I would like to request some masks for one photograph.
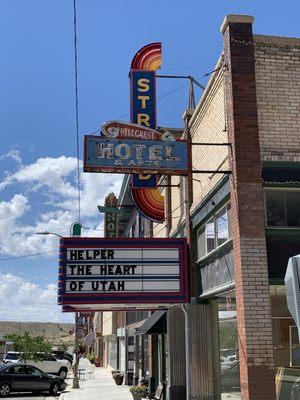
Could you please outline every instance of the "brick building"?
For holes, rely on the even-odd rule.
[[[236,398],[259,400],[275,399],[275,374],[286,373],[290,375],[286,397],[295,396],[297,387],[293,384],[299,374],[299,343],[295,337],[294,321],[288,311],[285,298],[284,277],[289,257],[300,253],[300,135],[299,97],[300,85],[300,39],[260,35],[252,35],[253,16],[227,15],[221,27],[224,45],[216,67],[196,108],[185,113],[185,122],[192,139],[193,169],[202,172],[194,173],[187,186],[185,177],[160,178],[170,186],[160,188],[166,199],[166,223],[154,224],[146,220],[133,209],[119,232],[125,236],[183,237],[187,235],[186,218],[186,194],[190,188],[190,210],[192,258],[190,265],[191,304],[183,310],[179,305],[167,310],[167,330],[164,337],[166,355],[164,372],[165,398],[172,400],[182,399],[186,387],[189,398],[218,399],[233,391]],[[125,176],[119,199],[119,206],[130,204],[129,181]],[[148,374],[155,374],[151,344],[156,339],[151,337],[147,343],[150,352]],[[189,369],[185,363],[186,347],[189,347]],[[188,344],[184,339],[185,323],[189,331]],[[277,389],[279,394],[282,381],[277,378]]]
[[[252,35],[253,18],[249,16],[228,15],[221,28],[224,39],[224,47],[216,68],[197,107],[193,112],[188,124],[193,143],[208,143],[193,146],[193,169],[198,170],[216,170],[213,174],[193,174],[193,201],[191,210],[194,239],[194,257],[198,298],[209,303],[211,307],[217,302],[220,351],[220,370],[221,392],[240,391],[243,399],[275,398],[275,368],[297,366],[292,357],[294,344],[292,334],[294,322],[287,309],[283,283],[288,257],[299,253],[300,246],[296,238],[299,232],[300,212],[297,206],[300,194],[299,189],[299,120],[300,50],[300,39]],[[180,206],[184,201],[184,190],[172,189],[168,196],[172,198],[172,236],[184,235],[185,226],[184,209]],[[154,235],[165,235],[157,225],[154,229]],[[182,179],[173,177],[171,182],[183,184]],[[232,170],[232,175],[220,174],[222,170]],[[212,146],[213,143],[228,143],[229,145]]]

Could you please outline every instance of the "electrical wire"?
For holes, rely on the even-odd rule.
[[[0,261],[4,261],[20,259],[24,259],[24,258],[37,256],[49,254],[54,253],[58,253],[59,250],[54,250],[50,251],[37,253],[34,253],[26,255],[11,257],[4,258],[0,258]]]
[[[173,210],[165,216],[165,219],[169,217],[170,216],[182,206],[185,202],[184,200],[182,203],[181,203]],[[158,233],[160,233],[166,226],[167,228],[168,222],[162,226],[160,230],[153,235],[154,238]],[[152,230],[158,226],[162,224],[160,223],[156,223],[155,225],[154,223]],[[145,233],[145,237],[146,236],[152,232],[150,231],[149,231]],[[172,217],[175,218],[181,218],[179,217]]]
[[[188,86],[190,84],[188,83],[185,84],[180,86],[162,95],[157,98],[157,101],[159,101],[175,93]],[[215,69],[196,78],[194,79],[198,80],[202,78],[204,78],[225,67],[223,66],[220,67]],[[126,113],[121,115],[115,118],[112,118],[112,120],[121,120],[121,119],[126,117],[126,116],[130,115],[130,111]],[[102,128],[98,128],[98,129],[88,134],[91,135],[95,135],[102,130],[100,129]]]
[[[3,261],[7,261],[11,260],[22,259],[30,257],[39,256],[49,254],[57,253],[60,251],[58,250],[51,250],[53,251],[42,252],[29,254],[25,255],[10,257],[4,258],[0,258],[0,262]],[[104,231],[104,229],[95,229],[91,227],[88,227],[82,226],[82,228],[90,230],[100,231]]]
[[[179,66],[181,65],[174,67],[170,66],[166,67],[164,67],[160,70],[164,72],[170,70],[179,70],[196,69],[206,67],[212,67],[216,64],[215,63],[211,63],[209,64],[193,65],[187,66],[189,65],[185,65]]]
[[[79,112],[78,89],[78,66],[77,43],[77,19],[76,0],[73,0],[73,12],[74,20],[73,18],[74,38],[74,66],[75,78],[74,76],[75,84],[75,107],[76,113],[75,111],[76,117],[76,137],[77,159],[77,182],[78,202],[78,221],[80,224],[81,218],[81,210],[80,187],[80,169],[79,146]]]

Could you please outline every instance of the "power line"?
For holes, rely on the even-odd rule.
[[[60,251],[58,250],[51,250],[53,251],[42,252],[29,254],[25,255],[10,257],[4,258],[0,258],[0,262],[3,261],[7,261],[11,260],[27,258],[31,257],[44,255],[49,254],[57,253]],[[82,226],[82,228],[90,230],[100,231],[104,231],[104,229],[95,229],[91,227],[88,227]]]
[[[214,63],[210,63],[210,64],[192,65],[179,65],[175,67],[176,66],[170,66],[164,67],[160,70],[162,71],[175,70],[181,70],[186,69],[184,70],[191,69],[196,69],[206,67],[212,67],[216,64]]]
[[[73,22],[74,32],[74,56],[75,78],[75,98],[76,120],[76,127],[77,161],[77,174],[78,208],[78,222],[82,221],[81,220],[81,211],[80,188],[80,172],[79,149],[79,119],[78,84],[78,74],[77,51],[77,19],[76,4],[76,0],[73,0],[73,6],[74,18]]]
[[[0,258],[0,261],[5,261],[18,259],[22,259],[24,258],[37,256],[49,254],[54,253],[58,253],[59,250],[54,250],[50,251],[37,253],[34,253],[26,255],[11,257],[4,258]]]
[[[182,89],[188,86],[190,84],[188,83],[185,84],[180,86],[164,94],[157,98],[157,102],[158,101],[169,96]],[[222,66],[218,68],[217,68],[202,75],[196,78],[196,80],[207,77],[217,71],[223,68],[223,66]],[[125,117],[131,114],[128,112],[126,113],[121,115],[115,118],[111,118],[115,120],[120,120]],[[96,129],[98,130],[93,131],[90,135],[94,135],[101,131],[101,128]]]
[[[182,203],[181,203],[174,209],[165,216],[165,220],[166,219],[170,216],[182,206],[185,202],[184,200]],[[155,236],[160,233],[163,229],[167,227],[168,223],[167,221],[161,228],[160,230],[153,235],[153,237],[157,237]],[[160,223],[156,223],[155,225],[154,223],[152,230],[158,226],[162,224]],[[150,230],[146,232],[145,235],[147,235],[151,232]],[[171,217],[174,218],[182,218],[180,217]]]

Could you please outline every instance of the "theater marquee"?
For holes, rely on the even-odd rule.
[[[78,238],[61,238],[60,250],[59,285],[58,303],[63,305],[106,304],[144,304],[177,303],[188,302],[187,261],[187,248],[186,239],[122,239]]]

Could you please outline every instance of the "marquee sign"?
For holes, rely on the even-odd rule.
[[[63,305],[114,304],[143,304],[180,303],[189,301],[188,292],[187,269],[187,246],[186,239],[118,239],[88,238],[62,238],[60,244],[60,255],[58,303]]]
[[[186,175],[188,172],[188,146],[185,140],[168,141],[156,140],[145,140],[123,139],[113,139],[102,136],[85,135],[84,152],[84,172],[91,172],[129,173],[156,173],[176,175]]]

